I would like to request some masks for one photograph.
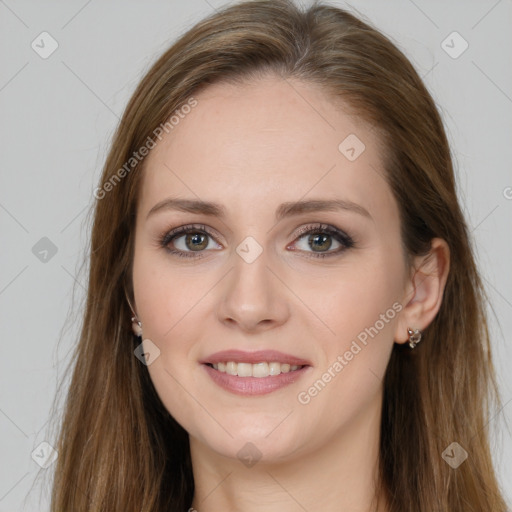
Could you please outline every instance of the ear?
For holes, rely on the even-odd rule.
[[[402,344],[408,341],[408,328],[423,330],[433,321],[440,308],[449,271],[450,261],[450,251],[447,242],[439,237],[431,240],[431,249],[427,255],[415,258],[410,275],[406,283],[401,303],[403,308],[398,319],[394,338],[395,342]]]

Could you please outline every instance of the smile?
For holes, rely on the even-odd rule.
[[[263,378],[271,376],[276,376],[285,373],[293,372],[303,367],[303,365],[291,365],[286,363],[274,362],[262,362],[254,364],[241,362],[228,361],[226,362],[221,362],[211,365],[214,369],[227,374],[240,377],[248,377]]]
[[[269,363],[265,362],[252,364],[248,363],[238,363],[229,361],[225,363],[202,363],[201,366],[213,382],[222,389],[236,395],[249,396],[255,396],[268,394],[274,392],[292,384],[301,378],[313,368],[307,365],[290,365],[286,363]]]

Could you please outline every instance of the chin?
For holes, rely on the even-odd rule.
[[[256,463],[274,463],[281,462],[293,459],[294,455],[297,451],[299,440],[292,437],[289,430],[284,436],[282,433],[269,434],[272,430],[272,428],[262,430],[257,428],[253,424],[235,430],[225,426],[233,435],[233,439],[228,435],[223,435],[220,437],[212,437],[210,433],[206,433],[206,437],[202,437],[202,442],[219,455],[232,459],[238,460],[248,467],[250,467]]]

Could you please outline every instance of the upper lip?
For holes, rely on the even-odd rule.
[[[278,362],[282,364],[286,364],[302,366],[309,366],[312,364],[308,361],[288,354],[273,350],[262,350],[251,352],[249,352],[233,349],[231,350],[226,350],[214,353],[199,362],[203,364],[216,364],[220,362],[225,362],[250,363],[254,364],[262,362]]]

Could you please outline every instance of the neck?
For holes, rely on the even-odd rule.
[[[190,441],[195,487],[195,494],[191,507],[198,512],[212,512],[220,510],[243,510],[247,512],[289,512],[301,510],[321,510],[325,512],[389,512],[386,500],[383,496],[378,507],[375,498],[378,479],[379,447],[381,409],[381,395],[377,394],[375,403],[363,410],[361,414],[328,439],[313,440],[315,447],[282,461],[267,461],[263,458],[251,467],[247,467],[238,460],[221,456],[191,437]]]

